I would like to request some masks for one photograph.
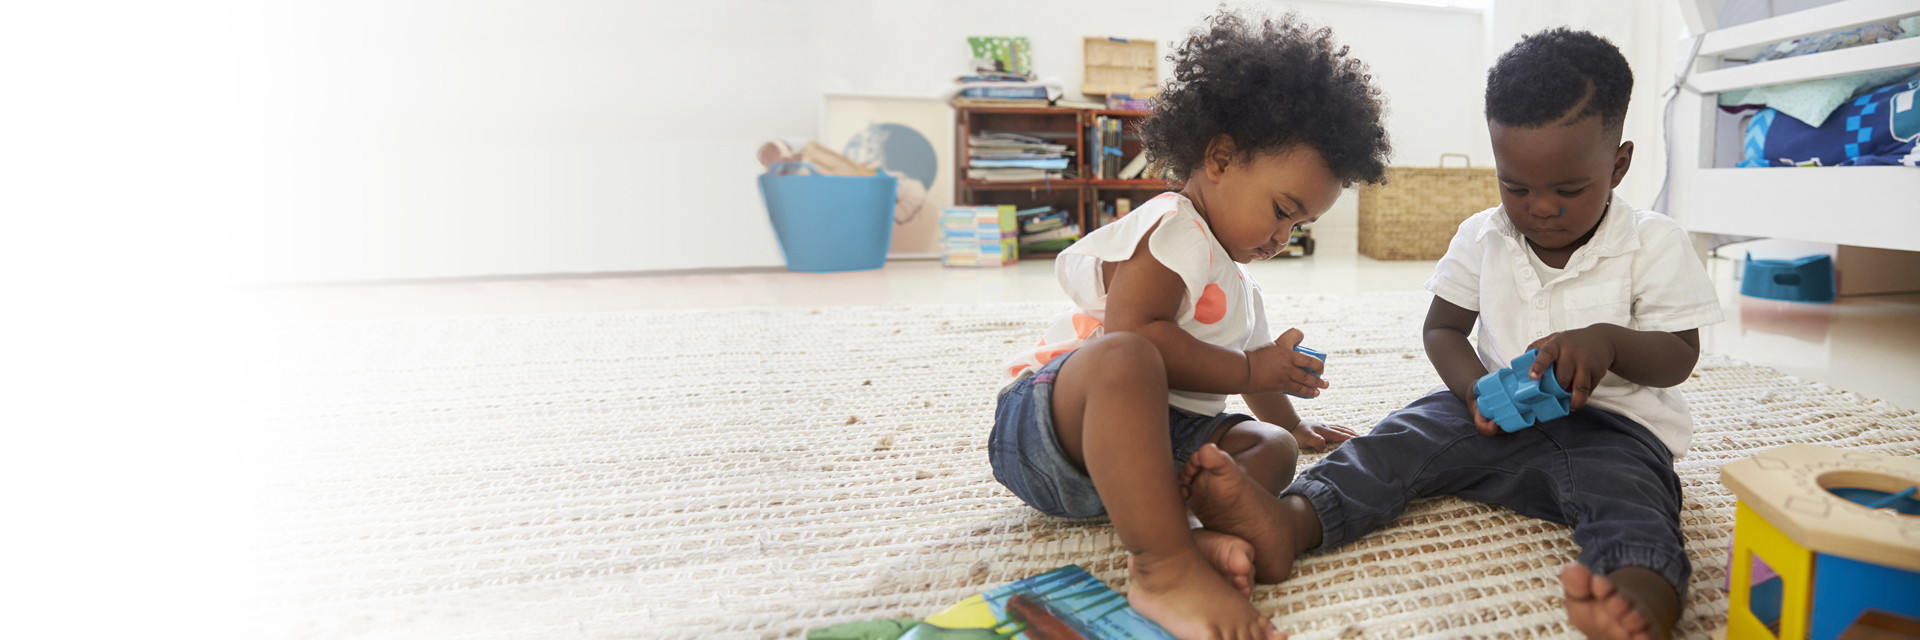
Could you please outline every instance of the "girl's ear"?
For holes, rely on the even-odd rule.
[[[1610,182],[1610,187],[1618,187],[1630,169],[1634,145],[1632,141],[1624,141],[1616,151]]]
[[[1204,173],[1209,182],[1219,182],[1223,177],[1227,169],[1233,162],[1238,150],[1231,137],[1225,134],[1219,134],[1210,141],[1204,153],[1203,160]]]

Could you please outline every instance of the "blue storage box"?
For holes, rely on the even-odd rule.
[[[827,176],[816,173],[783,173],[776,171],[759,176],[759,186],[788,269],[797,272],[827,273],[878,269],[884,265],[891,238],[897,183],[894,177],[883,174],[872,177]]]
[[[1754,260],[1749,253],[1742,276],[1741,295],[1774,300],[1801,302],[1834,302],[1836,295],[1835,273],[1831,256],[1822,254],[1790,260]]]

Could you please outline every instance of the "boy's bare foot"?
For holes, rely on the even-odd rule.
[[[1305,536],[1298,530],[1306,526],[1296,504],[1292,507],[1277,499],[1240,470],[1231,456],[1209,443],[1192,455],[1183,471],[1183,480],[1190,490],[1188,504],[1193,513],[1207,528],[1238,537],[1250,543],[1254,551],[1255,581],[1264,584],[1278,583],[1289,575],[1296,555],[1309,545],[1300,544]],[[1310,524],[1316,532],[1319,525],[1317,520]]]
[[[1665,580],[1651,570],[1639,567],[1624,567],[1613,571],[1604,577],[1595,575],[1585,566],[1576,562],[1565,565],[1560,576],[1570,623],[1590,638],[1649,640],[1665,640],[1679,617],[1678,596]]]
[[[1253,583],[1253,561],[1254,553],[1251,544],[1240,538],[1219,532],[1202,529],[1193,529],[1192,535],[1202,554],[1220,575],[1232,586],[1244,595],[1250,596]]]
[[[1138,555],[1130,556],[1128,567],[1130,582],[1128,600],[1132,607],[1180,640],[1273,640],[1286,638],[1215,570],[1206,559],[1190,551],[1149,559]]]

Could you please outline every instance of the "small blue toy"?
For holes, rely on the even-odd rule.
[[[1780,301],[1829,303],[1835,301],[1836,283],[1834,267],[1831,256],[1819,254],[1792,260],[1754,260],[1749,253],[1742,276],[1741,295]]]
[[[1481,415],[1495,422],[1506,432],[1514,432],[1534,424],[1567,416],[1571,410],[1571,395],[1559,386],[1553,368],[1549,367],[1538,382],[1529,379],[1527,372],[1535,362],[1538,350],[1531,349],[1511,361],[1511,366],[1485,375],[1475,383],[1476,401]]]
[[[1292,348],[1297,352],[1313,357],[1320,360],[1324,363],[1326,360],[1326,354],[1312,349],[1301,346],[1296,346]],[[1302,396],[1290,393],[1286,394],[1296,398],[1311,399],[1306,396]],[[1302,367],[1303,371],[1306,371],[1312,375],[1312,370]],[[1316,378],[1320,377],[1314,373]]]

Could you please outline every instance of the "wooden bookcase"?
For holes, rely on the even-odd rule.
[[[955,205],[1015,205],[1023,209],[1045,205],[1071,210],[1084,235],[1097,227],[1099,205],[1126,197],[1134,207],[1169,188],[1166,181],[1157,179],[1107,180],[1090,178],[1088,129],[1099,115],[1122,119],[1121,159],[1130,159],[1142,151],[1137,126],[1150,112],[1071,108],[956,105],[955,158]],[[1065,144],[1074,152],[1072,164],[1074,177],[1041,181],[997,182],[967,179],[967,170],[970,158],[969,137],[984,131],[1015,132]],[[1052,253],[1024,254],[1020,257],[1049,257]]]

